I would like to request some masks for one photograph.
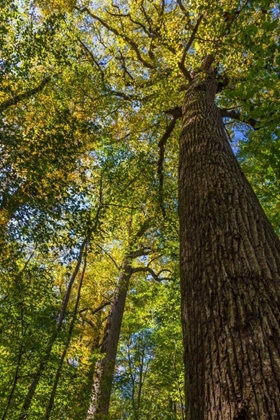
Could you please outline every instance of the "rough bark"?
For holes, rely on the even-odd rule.
[[[188,87],[183,107],[183,125],[180,141],[179,204],[181,255],[182,318],[184,339],[186,378],[186,420],[263,420],[280,418],[280,305],[280,243],[265,215],[251,187],[243,174],[227,140],[219,111],[214,102],[217,85],[214,73],[207,71],[198,74]]]
[[[124,259],[122,267],[122,272],[119,278],[115,298],[111,306],[101,350],[101,354],[103,357],[97,365],[94,373],[94,377],[91,401],[87,417],[87,420],[93,419],[98,420],[105,419],[108,415],[110,400],[117,350],[125,304],[126,297],[130,278],[132,273],[131,263],[131,259],[128,257]]]

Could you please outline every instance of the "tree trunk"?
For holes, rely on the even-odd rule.
[[[114,369],[116,360],[117,350],[125,304],[129,281],[132,273],[130,258],[129,257],[124,260],[122,268],[122,272],[119,278],[115,299],[111,306],[101,350],[101,354],[104,356],[97,365],[94,374],[93,388],[89,411],[88,410],[87,420],[93,419],[98,420],[106,419],[109,410],[110,398],[114,373]]]
[[[214,73],[210,71],[199,73],[188,87],[183,108],[183,124],[180,142],[179,203],[181,259],[182,314],[186,376],[186,420],[253,420],[280,419],[280,301],[280,244],[253,191],[241,170],[228,142],[219,111],[214,102],[217,85]]]
[[[88,238],[85,238],[82,243],[76,265],[67,287],[67,289],[63,301],[60,313],[58,317],[58,321],[56,329],[51,336],[44,355],[42,355],[39,366],[32,380],[28,389],[27,394],[24,400],[19,420],[25,420],[28,416],[28,411],[32,403],[37,387],[51,357],[52,350],[55,342],[62,328],[64,319],[66,314],[67,307],[70,298],[72,287],[77,276],[78,275],[86,247],[87,247]]]

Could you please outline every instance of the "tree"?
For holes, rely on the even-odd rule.
[[[279,332],[280,261],[279,257],[280,243],[239,166],[228,143],[219,110],[214,103],[217,83],[213,68],[207,67],[196,76],[188,88],[183,108],[183,125],[180,143],[179,203],[181,256],[182,312],[184,335],[186,378],[186,396],[187,418],[194,419],[227,417],[231,419],[254,418],[278,418],[280,410],[279,363]]]
[[[185,358],[186,407],[187,419],[279,418],[279,243],[237,163],[229,144],[230,136],[235,140],[244,131],[242,150],[247,170],[256,143],[265,135],[265,156],[273,156],[279,133],[278,109],[279,69],[278,8],[267,1],[257,2],[223,0],[216,3],[187,1],[144,0],[88,2],[53,0],[50,8],[48,2],[38,1],[34,10],[28,1],[20,3],[26,12],[24,19],[6,7],[3,19],[7,43],[4,66],[6,73],[1,94],[3,115],[2,128],[8,135],[2,137],[4,183],[3,218],[6,230],[6,249],[12,250],[24,268],[29,248],[37,244],[56,250],[56,264],[51,264],[50,272],[61,259],[67,264],[63,249],[75,253],[76,240],[88,227],[90,208],[99,196],[94,187],[104,154],[109,155],[116,146],[120,152],[109,169],[104,187],[109,193],[101,201],[106,209],[105,231],[99,226],[98,246],[111,249],[117,244],[112,237],[122,238],[123,212],[135,211],[138,228],[145,217],[149,219],[153,239],[166,258],[172,253],[177,208],[176,185],[179,165],[179,193],[182,311]],[[43,413],[47,406],[56,408],[55,415],[66,418],[71,410],[61,402],[71,375],[65,375],[67,352],[75,344],[73,320],[81,321],[73,303],[75,315],[64,325],[69,333],[64,341],[64,350],[54,349],[56,363],[49,363],[55,381],[49,385],[43,376],[44,391],[39,389],[29,413]],[[132,413],[137,417],[141,405],[143,369],[153,347],[141,345],[142,330],[134,334],[137,351],[134,355],[142,378],[133,383],[139,397]],[[33,379],[26,377],[24,369],[16,368],[13,372],[13,384],[5,407],[11,408],[13,399],[20,397]],[[274,196],[272,181],[278,179],[275,161],[269,157],[270,170],[259,175],[257,187],[262,186],[262,201]],[[12,357],[22,367],[22,344],[30,356],[23,328],[19,331],[14,320],[11,330],[19,337]],[[2,256],[8,273],[12,260],[7,251]],[[9,53],[14,40],[22,47],[15,56]],[[32,27],[39,40],[30,51]],[[46,193],[32,187],[44,186],[46,178],[55,181],[47,183]],[[118,243],[124,256],[128,244],[122,239]],[[29,316],[28,324],[37,339],[37,331]],[[4,304],[7,309],[11,299],[3,293]],[[94,341],[99,341],[92,315]],[[257,154],[259,167],[265,162],[258,150]],[[23,150],[23,160],[15,147],[18,143]],[[40,156],[41,168],[31,156]],[[51,73],[51,80],[45,86],[41,84]],[[56,226],[61,234],[59,241],[54,233]],[[24,297],[29,303],[31,294],[28,289]],[[98,292],[98,304],[91,309],[103,306]],[[184,127],[180,130],[178,120],[182,117]],[[64,173],[54,177],[61,165]],[[43,226],[39,233],[31,225]],[[15,314],[22,316],[20,304]],[[87,161],[94,162],[92,172]],[[180,154],[177,146],[180,131]],[[59,390],[62,377],[66,382]],[[86,280],[82,288],[90,287]],[[88,375],[94,365],[91,360]],[[52,404],[55,393],[58,401]],[[28,365],[36,367],[36,360]],[[51,143],[51,153],[46,152]],[[53,190],[58,183],[56,195]]]
[[[117,360],[113,391],[111,399],[110,418],[115,419],[123,418],[140,419],[155,419],[162,418],[172,420],[182,420],[184,416],[183,380],[182,345],[182,335],[180,318],[178,316],[180,309],[180,290],[179,279],[176,274],[177,268],[177,263],[174,259],[175,266],[171,273],[175,277],[168,280],[157,281],[151,278],[144,281],[138,276],[132,279],[133,284],[127,298],[128,301],[123,323]]]

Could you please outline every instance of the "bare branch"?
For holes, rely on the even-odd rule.
[[[150,260],[147,266],[148,266],[157,259],[161,258],[164,254],[161,254],[156,256]]]

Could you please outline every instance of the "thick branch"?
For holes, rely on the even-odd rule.
[[[151,253],[151,249],[147,247],[134,251],[131,251],[129,254],[129,259],[132,259],[147,255],[149,255]]]
[[[143,224],[135,235],[133,239],[135,243],[135,241],[136,239],[141,238],[148,229],[149,229],[151,220],[150,219],[146,219]]]
[[[210,53],[208,56],[207,54],[204,58],[200,69],[202,70],[200,71],[207,71],[205,72],[209,71],[214,60],[214,58]]]
[[[234,119],[236,120],[244,123],[251,126],[254,130],[257,130],[256,125],[259,122],[252,118],[248,118],[247,120],[242,119],[242,117],[240,113],[236,111],[232,110],[222,109],[220,109],[221,115],[224,119],[224,117]]]

